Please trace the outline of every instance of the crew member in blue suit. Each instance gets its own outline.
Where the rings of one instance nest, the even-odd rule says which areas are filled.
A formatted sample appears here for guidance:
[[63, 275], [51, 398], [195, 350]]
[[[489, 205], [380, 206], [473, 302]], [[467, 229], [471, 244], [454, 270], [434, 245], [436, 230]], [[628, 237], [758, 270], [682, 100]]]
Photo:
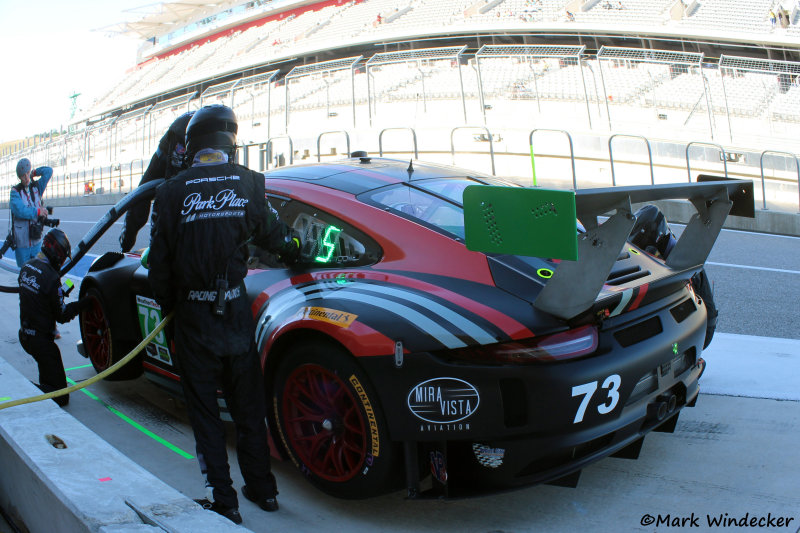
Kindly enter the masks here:
[[[36, 256], [40, 251], [42, 242], [43, 224], [39, 221], [39, 217], [46, 217], [48, 213], [42, 205], [42, 197], [53, 172], [52, 168], [44, 166], [33, 169], [29, 159], [23, 158], [17, 163], [16, 172], [20, 182], [11, 189], [10, 196], [10, 205], [12, 216], [12, 227], [17, 265], [21, 267], [29, 260]], [[39, 180], [32, 180], [37, 176]]]

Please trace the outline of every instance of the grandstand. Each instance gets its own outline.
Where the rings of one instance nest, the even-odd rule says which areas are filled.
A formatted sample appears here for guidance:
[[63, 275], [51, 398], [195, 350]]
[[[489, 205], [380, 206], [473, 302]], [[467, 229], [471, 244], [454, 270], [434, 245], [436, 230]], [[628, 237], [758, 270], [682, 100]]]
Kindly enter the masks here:
[[[376, 132], [381, 128], [455, 128], [478, 124], [493, 131], [535, 127], [585, 132], [601, 136], [620, 132], [796, 151], [800, 121], [800, 7], [773, 0], [264, 0], [222, 3], [215, 13], [204, 1], [186, 4], [170, 19], [168, 8], [118, 29], [142, 37], [138, 63], [60, 137], [40, 139], [37, 146], [5, 148], [0, 161], [0, 183], [6, 188], [15, 181], [10, 163], [25, 154], [46, 159], [64, 175], [97, 167], [109, 169], [148, 158], [166, 125], [179, 113], [218, 101], [235, 107], [244, 143], [263, 143], [276, 136], [306, 139], [305, 149], [313, 153], [318, 133], [326, 131]], [[771, 24], [771, 13], [781, 13], [782, 24]]]

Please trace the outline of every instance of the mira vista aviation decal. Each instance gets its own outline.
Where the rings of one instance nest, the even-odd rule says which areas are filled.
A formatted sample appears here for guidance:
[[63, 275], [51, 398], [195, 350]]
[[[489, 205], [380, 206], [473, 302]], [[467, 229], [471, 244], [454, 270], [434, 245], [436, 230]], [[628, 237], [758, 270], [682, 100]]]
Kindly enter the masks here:
[[476, 388], [468, 382], [457, 378], [447, 377], [440, 377], [427, 380], [414, 386], [408, 394], [407, 403], [409, 410], [418, 418], [426, 422], [437, 424], [449, 424], [467, 419], [476, 411], [480, 403], [480, 397]]

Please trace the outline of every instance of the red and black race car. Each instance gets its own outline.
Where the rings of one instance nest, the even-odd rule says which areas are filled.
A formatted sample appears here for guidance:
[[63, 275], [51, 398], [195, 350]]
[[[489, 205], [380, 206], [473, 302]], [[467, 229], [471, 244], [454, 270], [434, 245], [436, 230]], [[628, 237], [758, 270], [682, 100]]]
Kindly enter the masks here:
[[[263, 251], [253, 249], [247, 288], [257, 326], [256, 338], [271, 406], [268, 421], [274, 454], [291, 460], [312, 483], [329, 494], [350, 498], [367, 497], [406, 485], [410, 496], [471, 494], [534, 483], [574, 484], [582, 467], [610, 455], [636, 457], [647, 432], [673, 430], [681, 409], [696, 403], [707, 310], [689, 281], [702, 267], [728, 212], [747, 211], [747, 190], [737, 181], [573, 191], [543, 191], [515, 186], [496, 178], [456, 168], [360, 156], [335, 163], [285, 167], [266, 173], [267, 198], [283, 219], [304, 237], [306, 252], [303, 268], [286, 269]], [[162, 320], [139, 256], [108, 253], [95, 260], [79, 291], [94, 298], [94, 305], [80, 316], [83, 347], [99, 372], [122, 357]], [[688, 197], [699, 211], [665, 262], [627, 241], [634, 220], [630, 203]], [[169, 338], [161, 333], [142, 355], [114, 376], [135, 377], [145, 370], [152, 378], [175, 385], [179, 377]]]

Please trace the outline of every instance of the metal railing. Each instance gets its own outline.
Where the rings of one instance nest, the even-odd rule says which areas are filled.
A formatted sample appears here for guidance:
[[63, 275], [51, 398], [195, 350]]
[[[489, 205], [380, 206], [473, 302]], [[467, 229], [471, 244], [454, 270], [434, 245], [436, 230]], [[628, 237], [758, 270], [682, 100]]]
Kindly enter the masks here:
[[648, 150], [649, 164], [651, 180], [651, 184], [655, 185], [652, 152], [651, 146], [649, 141], [646, 137], [639, 135], [615, 134], [609, 137], [608, 143], [609, 159], [611, 168], [612, 180], [612, 185], [616, 187], [616, 180], [614, 162], [612, 148], [612, 140], [619, 137], [638, 138], [644, 140]]
[[451, 150], [451, 154], [454, 165], [455, 163], [455, 150], [454, 135], [457, 130], [468, 129], [478, 129], [485, 132], [489, 143], [489, 151], [491, 162], [492, 175], [496, 175], [495, 162], [495, 157], [493, 145], [493, 138], [489, 129], [484, 126], [459, 126], [452, 129], [450, 134]]
[[686, 165], [687, 169], [688, 181], [691, 182], [691, 174], [689, 156], [689, 150], [691, 146], [696, 145], [703, 145], [717, 147], [720, 151], [721, 155], [724, 166], [724, 170], [725, 178], [728, 179], [727, 155], [723, 147], [715, 143], [704, 142], [698, 141], [693, 141], [688, 143], [686, 147]]
[[[145, 159], [139, 158], [130, 162], [113, 164], [54, 175], [47, 189], [47, 197], [52, 198], [64, 198], [115, 193], [127, 193], [137, 186], [145, 167]], [[288, 164], [294, 164], [294, 142], [290, 136], [275, 136], [264, 142], [247, 144], [240, 147], [239, 151], [242, 163], [251, 168], [253, 149], [258, 151], [257, 170], [262, 172], [270, 169], [272, 152], [275, 141], [288, 141]], [[450, 158], [455, 165], [457, 154], [479, 154], [473, 151], [456, 151], [455, 134], [458, 130], [480, 130], [489, 144], [489, 155], [492, 175], [496, 175], [495, 153], [492, 132], [484, 126], [457, 126], [450, 131]], [[573, 189], [577, 189], [576, 158], [572, 136], [565, 130], [538, 128], [529, 131], [527, 140], [531, 150], [530, 154], [519, 152], [504, 152], [502, 156], [532, 157], [534, 134], [541, 132], [549, 132], [565, 134], [569, 144]], [[790, 152], [775, 150], [764, 150], [760, 156], [760, 176], [762, 191], [762, 207], [766, 210], [766, 178], [764, 170], [764, 158], [769, 154], [785, 156], [794, 160], [797, 175], [798, 197], [798, 206], [800, 210], [800, 162], [797, 155]], [[612, 146], [616, 137], [628, 137], [644, 141], [648, 150], [648, 161], [651, 185], [655, 184], [652, 150], [649, 139], [637, 135], [615, 134], [609, 137], [608, 142], [612, 184], [616, 186], [615, 163]], [[692, 147], [704, 145], [718, 148], [723, 162], [725, 178], [729, 177], [728, 164], [728, 153], [721, 145], [700, 141], [692, 141], [685, 146], [685, 157], [688, 180], [692, 180], [689, 152]], [[383, 136], [386, 131], [403, 130], [411, 131], [413, 143], [413, 157], [419, 160], [419, 150], [417, 134], [413, 128], [384, 128], [379, 132], [377, 140], [379, 154], [383, 157]], [[321, 161], [321, 140], [323, 136], [333, 134], [344, 134], [348, 158], [350, 153], [350, 135], [345, 130], [321, 132], [316, 138], [317, 152], [317, 161]], [[7, 199], [10, 190], [10, 186], [0, 189], [0, 194]], [[427, 154], [445, 154], [448, 152], [428, 150]], [[286, 162], [274, 162], [279, 166]], [[551, 155], [546, 157], [563, 157]]]
[[393, 128], [385, 128], [380, 131], [378, 138], [379, 156], [383, 158], [383, 147], [382, 142], [383, 134], [387, 131], [391, 131], [406, 130], [411, 132], [412, 136], [414, 151], [414, 158], [419, 159], [418, 147], [416, 131], [412, 128], [397, 127]]
[[798, 179], [799, 209], [800, 207], [800, 163], [794, 154], [787, 152], [771, 150], [766, 150], [762, 152], [760, 159], [760, 166], [762, 189], [762, 193], [763, 209], [767, 210], [766, 203], [766, 192], [764, 170], [764, 155], [768, 154], [768, 153], [788, 156], [794, 160], [798, 175]]
[[575, 165], [574, 149], [572, 137], [568, 132], [564, 130], [541, 128], [536, 128], [531, 131], [529, 135], [529, 143], [531, 154], [530, 156], [532, 165], [534, 186], [536, 186], [536, 179], [534, 159], [533, 137], [536, 132], [543, 131], [561, 133], [565, 134], [569, 143], [571, 167], [573, 179], [573, 189], [577, 190], [577, 181]]

